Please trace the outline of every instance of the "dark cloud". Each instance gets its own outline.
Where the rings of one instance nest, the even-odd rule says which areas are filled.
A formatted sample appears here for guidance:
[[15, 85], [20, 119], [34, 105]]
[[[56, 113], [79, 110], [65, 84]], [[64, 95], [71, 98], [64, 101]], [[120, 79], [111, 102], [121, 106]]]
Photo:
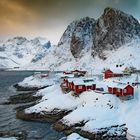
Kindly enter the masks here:
[[139, 8], [140, 10], [140, 4], [139, 0], [0, 0], [0, 18], [1, 16], [0, 25], [1, 28], [0, 33], [0, 37], [4, 37], [17, 35], [38, 36], [46, 36], [55, 42], [58, 41], [61, 35], [65, 29], [68, 24], [73, 20], [86, 16], [97, 18], [102, 14], [104, 8], [108, 6], [114, 7], [119, 9], [130, 14], [131, 14], [138, 19], [140, 19]]

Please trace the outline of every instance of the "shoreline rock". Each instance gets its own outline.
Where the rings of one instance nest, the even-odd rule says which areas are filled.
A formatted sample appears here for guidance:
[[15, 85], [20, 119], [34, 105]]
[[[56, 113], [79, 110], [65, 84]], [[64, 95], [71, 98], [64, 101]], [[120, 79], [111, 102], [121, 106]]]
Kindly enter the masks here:
[[5, 138], [12, 137], [16, 137], [17, 140], [27, 140], [27, 132], [23, 131], [19, 132], [5, 131], [0, 131], [0, 137]]
[[51, 122], [55, 122], [61, 119], [66, 115], [71, 112], [71, 110], [69, 111], [63, 110], [48, 112], [34, 113], [29, 114], [25, 113], [25, 110], [21, 109], [22, 110], [17, 110], [16, 117], [16, 118], [28, 121], [42, 121]]
[[16, 85], [12, 85], [16, 88], [17, 91], [37, 91], [41, 89], [43, 89], [49, 86], [47, 85], [48, 86], [38, 87], [25, 87], [18, 84], [14, 84]]
[[[82, 137], [87, 138], [91, 140], [94, 140], [92, 139], [97, 140], [127, 140], [125, 135], [123, 136], [116, 136], [118, 135], [114, 136], [111, 136], [107, 135], [107, 131], [102, 131], [97, 133], [93, 133], [86, 131], [80, 129], [79, 126], [84, 126], [84, 124], [86, 123], [82, 122], [78, 124], [72, 125], [74, 126], [69, 126], [65, 124], [61, 121], [56, 121], [58, 122], [54, 123], [53, 127], [56, 131], [61, 132], [62, 132], [66, 135], [69, 135], [73, 133], [77, 133], [82, 136]], [[116, 126], [111, 126], [114, 127]]]
[[14, 95], [9, 97], [8, 101], [7, 101], [1, 104], [4, 104], [2, 105], [16, 104], [20, 104], [24, 103], [22, 104], [33, 102], [38, 100], [42, 98], [42, 96], [34, 96], [35, 94], [35, 92], [30, 92], [26, 93], [22, 93]]

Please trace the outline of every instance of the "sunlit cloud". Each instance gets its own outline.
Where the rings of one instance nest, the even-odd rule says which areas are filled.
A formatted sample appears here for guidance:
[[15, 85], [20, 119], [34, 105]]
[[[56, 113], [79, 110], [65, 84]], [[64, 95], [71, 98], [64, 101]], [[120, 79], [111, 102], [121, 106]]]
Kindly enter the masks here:
[[40, 36], [44, 36], [46, 37], [55, 43], [57, 43], [69, 23], [76, 19], [77, 19], [81, 18], [85, 16], [89, 16], [94, 18], [97, 19], [102, 13], [105, 7], [109, 6], [117, 8], [132, 15], [139, 20], [140, 19], [140, 15], [139, 11], [140, 7], [140, 1], [138, 0], [84, 0], [0, 0], [0, 38], [6, 38], [12, 36], [27, 36], [31, 37]]

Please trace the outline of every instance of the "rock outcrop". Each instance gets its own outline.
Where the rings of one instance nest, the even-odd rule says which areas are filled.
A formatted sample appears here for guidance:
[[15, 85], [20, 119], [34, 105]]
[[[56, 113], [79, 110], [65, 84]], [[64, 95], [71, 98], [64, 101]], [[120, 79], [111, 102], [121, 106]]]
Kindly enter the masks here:
[[103, 15], [98, 19], [96, 21], [92, 18], [86, 17], [76, 21], [74, 21], [69, 25], [68, 26], [61, 38], [58, 44], [58, 48], [59, 47], [63, 46], [71, 48], [69, 50], [72, 54], [74, 58], [81, 58], [87, 51], [91, 49], [91, 53], [93, 57], [98, 56], [102, 59], [106, 59], [107, 56], [105, 56], [104, 51], [109, 50], [115, 50], [127, 43], [132, 41], [132, 40], [136, 38], [140, 38], [140, 25], [138, 21], [132, 16], [114, 8], [109, 8], [109, 7], [104, 10], [104, 11]]
[[69, 25], [68, 26], [61, 38], [58, 44], [58, 47], [62, 47], [60, 46], [63, 45], [70, 47], [70, 50], [72, 54], [75, 58], [77, 58], [81, 56], [82, 50], [88, 51], [92, 46], [93, 45], [92, 42], [93, 39], [92, 38], [93, 30], [94, 32], [95, 20], [92, 18], [87, 17], [80, 19], [81, 20], [74, 21]]
[[93, 34], [93, 45], [92, 49], [93, 53], [92, 54], [93, 56], [98, 55], [100, 58], [105, 59], [106, 57], [104, 54], [104, 50], [112, 50], [116, 49], [120, 47], [124, 44], [129, 42], [133, 40], [132, 39], [139, 37], [140, 39], [140, 25], [138, 21], [132, 16], [125, 13], [119, 10], [113, 8], [109, 8], [109, 7], [105, 9], [103, 15], [97, 20], [95, 24], [95, 28]]

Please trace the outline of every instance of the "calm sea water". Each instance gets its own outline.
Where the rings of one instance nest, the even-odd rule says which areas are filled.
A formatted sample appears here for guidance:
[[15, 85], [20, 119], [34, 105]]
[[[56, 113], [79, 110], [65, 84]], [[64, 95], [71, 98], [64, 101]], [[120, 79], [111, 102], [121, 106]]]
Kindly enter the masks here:
[[[28, 134], [28, 140], [59, 140], [62, 136], [63, 138], [63, 134], [59, 133], [52, 129], [52, 124], [48, 123], [34, 122], [21, 121], [23, 120], [16, 119], [15, 114], [16, 113], [14, 109], [14, 107], [17, 105], [0, 105], [0, 131], [8, 131], [17, 132], [26, 131]], [[18, 82], [23, 80], [24, 78], [33, 74], [33, 72], [26, 71], [8, 72], [1, 71], [0, 74], [0, 103], [6, 101], [9, 96], [17, 94], [17, 92], [13, 89], [12, 85]]]

